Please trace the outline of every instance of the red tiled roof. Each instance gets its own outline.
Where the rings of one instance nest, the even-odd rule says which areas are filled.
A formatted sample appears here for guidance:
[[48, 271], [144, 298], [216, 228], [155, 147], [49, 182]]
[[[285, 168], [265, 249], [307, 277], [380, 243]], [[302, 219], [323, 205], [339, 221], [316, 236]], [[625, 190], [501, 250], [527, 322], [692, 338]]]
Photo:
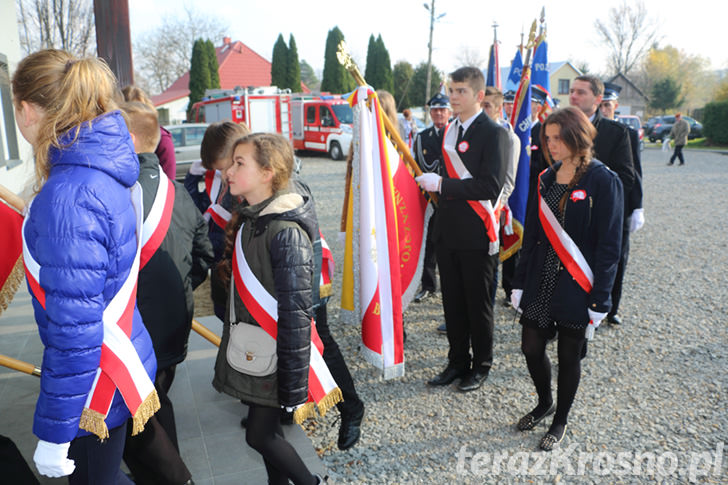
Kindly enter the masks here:
[[[239, 41], [225, 43], [221, 46], [216, 48], [218, 63], [221, 89], [233, 89], [237, 86], [243, 87], [252, 86], [259, 87], [271, 85], [271, 63]], [[155, 106], [161, 105], [184, 97], [189, 95], [189, 70], [162, 93], [151, 98]]]

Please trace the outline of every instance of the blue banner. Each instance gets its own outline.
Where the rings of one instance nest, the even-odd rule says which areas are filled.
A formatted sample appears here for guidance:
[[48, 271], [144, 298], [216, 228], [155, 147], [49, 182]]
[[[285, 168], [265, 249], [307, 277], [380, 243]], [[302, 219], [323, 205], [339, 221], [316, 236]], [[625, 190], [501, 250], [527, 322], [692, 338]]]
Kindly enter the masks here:
[[548, 51], [548, 45], [545, 38], [545, 32], [537, 42], [533, 58], [531, 83], [541, 87], [551, 96], [549, 74]]
[[521, 53], [518, 48], [516, 54], [511, 64], [510, 70], [505, 85], [504, 92], [512, 91], [516, 92], [519, 86], [523, 70], [523, 63]]

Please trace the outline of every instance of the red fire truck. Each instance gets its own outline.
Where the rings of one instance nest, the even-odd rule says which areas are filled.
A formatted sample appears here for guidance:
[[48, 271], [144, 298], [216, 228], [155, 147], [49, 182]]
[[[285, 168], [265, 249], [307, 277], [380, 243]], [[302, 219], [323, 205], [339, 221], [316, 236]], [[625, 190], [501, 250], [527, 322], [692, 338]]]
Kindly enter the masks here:
[[192, 121], [208, 123], [229, 120], [237, 123], [244, 122], [252, 132], [269, 132], [281, 134], [291, 140], [291, 93], [287, 90], [283, 91], [275, 87], [262, 87], [245, 89], [237, 88], [233, 90], [207, 90], [203, 100], [194, 104], [192, 110]]
[[291, 100], [292, 112], [292, 138], [294, 148], [298, 150], [309, 150], [326, 152], [335, 160], [343, 159], [347, 155], [352, 139], [353, 112], [347, 100], [338, 95], [321, 95], [315, 96], [297, 95]]

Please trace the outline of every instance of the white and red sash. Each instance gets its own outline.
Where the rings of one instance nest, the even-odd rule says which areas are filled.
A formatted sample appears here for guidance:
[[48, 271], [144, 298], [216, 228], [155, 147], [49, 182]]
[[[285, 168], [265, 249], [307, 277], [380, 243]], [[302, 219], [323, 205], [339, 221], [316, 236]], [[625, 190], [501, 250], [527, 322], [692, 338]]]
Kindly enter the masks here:
[[[99, 366], [80, 418], [79, 427], [95, 434], [102, 439], [108, 438], [109, 434], [105, 419], [110, 409], [115, 392], [118, 389], [133, 418], [133, 435], [142, 431], [147, 420], [159, 409], [160, 405], [156, 391], [130, 339], [136, 300], [137, 282], [141, 256], [142, 222], [143, 215], [141, 187], [136, 183], [130, 192], [137, 217], [137, 251], [131, 268], [122, 286], [103, 311], [102, 319], [104, 332]], [[31, 292], [45, 310], [46, 304], [46, 296], [40, 280], [41, 267], [32, 256], [25, 240], [25, 227], [23, 227], [23, 252], [26, 274]], [[29, 215], [23, 225], [30, 219]]]
[[211, 218], [215, 224], [224, 229], [226, 225], [231, 219], [231, 213], [217, 202], [222, 188], [222, 172], [218, 170], [207, 170], [204, 175], [205, 190], [211, 202], [211, 204], [205, 212], [204, 217], [208, 222]]
[[[278, 307], [276, 298], [268, 292], [252, 271], [248, 264], [243, 251], [241, 240], [244, 224], [236, 235], [232, 266], [232, 271], [236, 290], [246, 308], [255, 321], [272, 337], [276, 340], [277, 334]], [[308, 380], [308, 400], [305, 405], [294, 412], [294, 418], [298, 424], [308, 417], [314, 417], [314, 404], [322, 416], [332, 407], [342, 399], [341, 392], [323, 359], [323, 345], [312, 318], [311, 327], [311, 351]]]
[[541, 194], [541, 178], [542, 172], [539, 176], [538, 186], [539, 196], [539, 218], [545, 233], [548, 239], [562, 263], [569, 273], [579, 285], [586, 293], [590, 293], [593, 285], [593, 274], [591, 269], [583, 255], [576, 244], [563, 228], [556, 217], [551, 210]]
[[160, 166], [158, 166], [159, 178], [159, 184], [149, 213], [143, 223], [142, 230], [142, 246], [140, 260], [140, 269], [144, 267], [157, 250], [166, 236], [171, 220], [174, 205], [175, 193], [175, 187], [171, 180], [169, 179]]
[[[450, 178], [464, 180], [472, 178], [472, 174], [468, 170], [459, 155], [456, 148], [457, 136], [457, 129], [452, 129], [457, 121], [454, 121], [447, 125], [443, 138], [443, 156], [447, 172]], [[499, 250], [498, 236], [499, 224], [499, 212], [494, 209], [491, 200], [468, 200], [467, 202], [483, 222], [489, 241], [489, 255], [496, 254]]]
[[331, 292], [331, 287], [335, 268], [335, 264], [332, 252], [324, 238], [322, 233], [319, 229], [322, 251], [322, 260], [320, 280], [320, 297], [330, 296]]

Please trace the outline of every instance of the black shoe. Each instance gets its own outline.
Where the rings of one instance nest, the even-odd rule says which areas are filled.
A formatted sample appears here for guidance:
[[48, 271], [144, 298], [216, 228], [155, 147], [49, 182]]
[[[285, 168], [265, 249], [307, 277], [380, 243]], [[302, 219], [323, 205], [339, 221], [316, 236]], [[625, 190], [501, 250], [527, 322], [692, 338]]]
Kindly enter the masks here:
[[414, 295], [414, 300], [417, 304], [423, 301], [433, 295], [434, 292], [426, 289], [423, 289]]
[[681, 166], [685, 165], [685, 163], [679, 163], [679, 166]]
[[668, 161], [667, 166], [672, 166], [673, 164], [673, 162], [669, 162]]
[[548, 451], [552, 451], [554, 447], [558, 444], [564, 439], [567, 427], [565, 424], [562, 429], [560, 434], [557, 432], [549, 430], [542, 438], [539, 446], [541, 450]]
[[446, 323], [444, 323], [439, 326], [438, 326], [436, 330], [439, 334], [446, 335], [447, 333]]
[[553, 404], [542, 414], [537, 416], [530, 412], [521, 418], [517, 424], [517, 429], [521, 431], [525, 431], [533, 429], [535, 426], [545, 418], [555, 412], [555, 405]]
[[361, 432], [361, 425], [364, 415], [364, 406], [362, 403], [360, 411], [350, 414], [346, 414], [342, 413], [341, 423], [337, 445], [340, 450], [346, 450], [354, 446], [359, 441]]
[[444, 386], [450, 384], [457, 379], [466, 375], [468, 371], [464, 369], [459, 369], [452, 367], [448, 365], [443, 371], [434, 378], [427, 382], [428, 385], [435, 386]]
[[616, 314], [614, 315], [608, 315], [607, 318], [607, 322], [613, 324], [617, 325], [621, 325], [622, 324], [622, 320], [620, 316]]
[[469, 372], [465, 377], [463, 377], [458, 386], [458, 389], [462, 392], [467, 392], [472, 391], [478, 389], [487, 378], [488, 377], [490, 368], [488, 367], [479, 367]]

